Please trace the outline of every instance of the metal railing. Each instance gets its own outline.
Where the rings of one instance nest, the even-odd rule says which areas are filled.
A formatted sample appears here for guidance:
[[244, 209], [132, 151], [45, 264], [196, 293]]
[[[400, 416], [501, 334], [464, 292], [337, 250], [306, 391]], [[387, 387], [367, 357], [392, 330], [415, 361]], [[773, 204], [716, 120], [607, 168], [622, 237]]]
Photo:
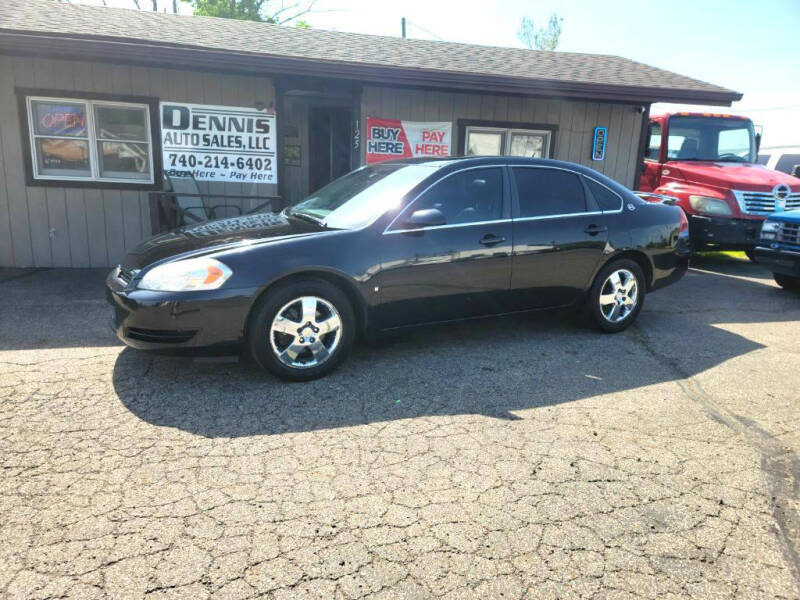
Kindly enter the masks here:
[[[152, 234], [164, 232], [183, 226], [197, 224], [221, 218], [227, 218], [263, 212], [273, 212], [282, 209], [282, 198], [278, 196], [266, 196], [192, 193], [168, 191], [157, 191], [149, 193]], [[247, 200], [259, 202], [256, 206], [243, 211], [240, 203]], [[181, 203], [180, 198], [187, 198], [189, 203]], [[230, 204], [235, 200], [240, 201], [236, 204]]]

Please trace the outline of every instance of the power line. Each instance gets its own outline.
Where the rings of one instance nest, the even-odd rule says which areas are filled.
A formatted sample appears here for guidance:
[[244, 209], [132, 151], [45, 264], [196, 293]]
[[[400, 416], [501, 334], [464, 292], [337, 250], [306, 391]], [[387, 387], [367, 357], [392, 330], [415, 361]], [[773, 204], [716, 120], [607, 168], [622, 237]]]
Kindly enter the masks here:
[[793, 109], [800, 108], [800, 105], [792, 105], [788, 106], [775, 107], [755, 108], [746, 108], [732, 107], [732, 110], [740, 111], [745, 112], [758, 112], [762, 111], [783, 110]]
[[440, 41], [444, 41], [444, 39], [432, 32], [414, 23], [407, 19], [406, 18], [406, 23], [427, 34], [435, 38]]

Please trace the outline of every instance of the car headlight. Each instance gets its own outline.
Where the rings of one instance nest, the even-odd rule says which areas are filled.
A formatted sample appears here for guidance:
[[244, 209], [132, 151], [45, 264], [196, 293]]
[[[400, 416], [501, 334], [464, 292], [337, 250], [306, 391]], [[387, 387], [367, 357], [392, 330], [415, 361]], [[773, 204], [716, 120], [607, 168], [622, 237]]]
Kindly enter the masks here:
[[139, 282], [137, 288], [155, 291], [197, 291], [218, 289], [232, 275], [232, 271], [225, 265], [219, 261], [212, 258], [197, 258], [173, 262], [160, 265], [148, 271]]
[[690, 195], [689, 200], [691, 207], [696, 211], [700, 213], [718, 215], [733, 215], [729, 205], [723, 200], [715, 198], [703, 196]]
[[762, 226], [761, 233], [761, 238], [771, 240], [775, 239], [780, 228], [780, 222], [765, 220]]

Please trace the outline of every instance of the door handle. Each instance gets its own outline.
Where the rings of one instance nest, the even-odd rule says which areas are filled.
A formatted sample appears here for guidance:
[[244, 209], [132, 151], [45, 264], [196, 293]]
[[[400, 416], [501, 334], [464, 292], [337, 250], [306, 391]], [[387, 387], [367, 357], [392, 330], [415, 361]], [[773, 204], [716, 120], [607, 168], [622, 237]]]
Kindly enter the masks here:
[[591, 224], [584, 230], [587, 234], [591, 235], [595, 235], [599, 233], [607, 231], [607, 227]]
[[492, 234], [488, 234], [480, 238], [479, 243], [485, 246], [489, 247], [505, 242], [505, 238], [496, 236]]

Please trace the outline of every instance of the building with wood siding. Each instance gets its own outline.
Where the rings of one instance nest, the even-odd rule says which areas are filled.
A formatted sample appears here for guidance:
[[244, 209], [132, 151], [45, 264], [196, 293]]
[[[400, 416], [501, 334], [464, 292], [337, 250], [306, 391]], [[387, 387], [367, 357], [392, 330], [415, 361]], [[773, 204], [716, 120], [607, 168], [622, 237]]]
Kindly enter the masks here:
[[[518, 141], [522, 152], [582, 163], [634, 188], [643, 151], [649, 107], [657, 101], [726, 105], [742, 96], [736, 92], [618, 57], [502, 48], [292, 28], [232, 20], [181, 16], [77, 5], [51, 0], [4, 0], [0, 10], [0, 267], [104, 267], [113, 265], [138, 242], [164, 227], [153, 199], [177, 167], [194, 167], [200, 201], [213, 203], [216, 194], [246, 213], [270, 197], [272, 209], [298, 200], [336, 176], [366, 163], [367, 124], [371, 118], [448, 124], [450, 154], [458, 155], [487, 148], [510, 154]], [[211, 142], [222, 145], [203, 154], [170, 153], [165, 128], [210, 124]], [[240, 149], [233, 157], [218, 148], [235, 137]], [[168, 165], [197, 156], [206, 164]], [[227, 166], [240, 181], [217, 177]], [[224, 122], [231, 130], [214, 138]], [[270, 130], [259, 138], [251, 129]], [[598, 129], [603, 152], [598, 154]]]

